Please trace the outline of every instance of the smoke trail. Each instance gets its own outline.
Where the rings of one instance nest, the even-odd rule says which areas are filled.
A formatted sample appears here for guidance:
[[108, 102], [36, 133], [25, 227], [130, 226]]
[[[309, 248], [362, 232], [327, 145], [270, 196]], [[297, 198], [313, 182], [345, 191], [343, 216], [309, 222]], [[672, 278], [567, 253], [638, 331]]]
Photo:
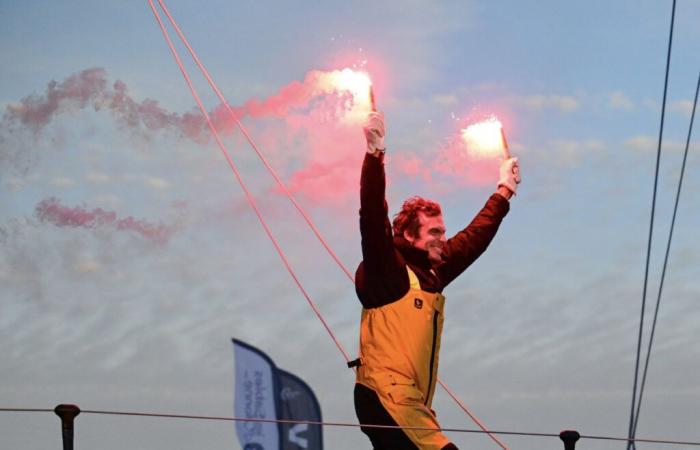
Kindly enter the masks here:
[[146, 131], [154, 131], [166, 128], [170, 128], [179, 131], [181, 135], [189, 138], [197, 142], [205, 142], [208, 136], [203, 135], [205, 127], [204, 120], [198, 112], [188, 112], [181, 115], [167, 111], [160, 106], [156, 100], [146, 99], [139, 103], [129, 96], [127, 92], [127, 85], [118, 79], [113, 86], [113, 90], [109, 91], [105, 97], [105, 104], [119, 121], [128, 128]]
[[[241, 119], [247, 116], [254, 118], [269, 118], [288, 119], [291, 115], [301, 113], [313, 114], [328, 121], [343, 122], [355, 125], [360, 124], [369, 110], [369, 79], [366, 74], [348, 69], [329, 71], [311, 70], [305, 76], [303, 81], [293, 81], [279, 89], [277, 93], [263, 99], [250, 99], [244, 102], [242, 106], [232, 108], [237, 119]], [[224, 105], [220, 105], [211, 112], [211, 116], [217, 129], [221, 131], [231, 131], [236, 123]]]
[[112, 227], [118, 230], [124, 230], [136, 232], [144, 238], [159, 245], [165, 245], [175, 231], [174, 227], [161, 224], [155, 225], [141, 219], [136, 219], [130, 216], [120, 219], [115, 212], [106, 211], [101, 208], [96, 208], [92, 210], [87, 210], [82, 207], [72, 207], [63, 206], [60, 201], [54, 197], [50, 197], [39, 202], [35, 208], [35, 214], [40, 222], [48, 222], [60, 227], [77, 227], [94, 229], [104, 227]]
[[[267, 145], [263, 148], [268, 152], [283, 145], [284, 150], [275, 155], [278, 162], [294, 167], [288, 178], [288, 187], [292, 192], [300, 193], [313, 202], [331, 204], [355, 193], [359, 180], [359, 169], [365, 146], [361, 125], [370, 109], [369, 96], [369, 78], [364, 74], [345, 69], [330, 71], [311, 70], [307, 73], [302, 81], [294, 81], [281, 88], [274, 94], [261, 100], [251, 99], [234, 109], [237, 118], [249, 117], [257, 119], [256, 126], [266, 143], [276, 141], [278, 145]], [[213, 117], [217, 130], [231, 131], [235, 126], [235, 121], [222, 105], [214, 110]]]
[[369, 79], [361, 73], [347, 69], [324, 72], [326, 71], [313, 70], [307, 73], [303, 82], [295, 81], [280, 89], [279, 93], [262, 101], [250, 100], [243, 107], [244, 112], [254, 117], [269, 116], [276, 116], [281, 117], [287, 115], [292, 108], [305, 108], [316, 98], [331, 95], [335, 95], [342, 99], [343, 108], [337, 112], [339, 116], [349, 114], [358, 107], [364, 113], [369, 112]]
[[[292, 81], [264, 99], [250, 99], [233, 108], [237, 119], [254, 118], [255, 135], [265, 142], [264, 151], [274, 157], [279, 170], [290, 182], [290, 189], [318, 202], [334, 202], [355, 194], [364, 144], [361, 123], [368, 111], [368, 83], [356, 72], [347, 69], [331, 71], [311, 70], [299, 81]], [[1, 132], [27, 130], [36, 137], [60, 114], [83, 109], [108, 112], [119, 126], [147, 138], [160, 130], [170, 130], [197, 143], [206, 142], [210, 137], [204, 121], [198, 112], [177, 113], [166, 110], [154, 99], [137, 100], [130, 96], [127, 85], [120, 80], [110, 83], [106, 71], [101, 68], [89, 68], [59, 81], [50, 81], [43, 95], [31, 95], [7, 107], [0, 126]], [[403, 152], [395, 154], [399, 174], [431, 182], [431, 171], [448, 183], [452, 178], [457, 185], [480, 184], [492, 179], [490, 162], [466, 160], [460, 142], [456, 139], [446, 147], [438, 149], [429, 160], [419, 156], [404, 156]], [[12, 164], [29, 166], [37, 157], [37, 150], [25, 139], [13, 135], [13, 144], [7, 139], [10, 135], [0, 132], [0, 164], [7, 160]], [[235, 121], [223, 105], [216, 105], [211, 114], [217, 129], [228, 134], [235, 132]], [[423, 149], [412, 149], [406, 155], [423, 155]]]
[[30, 128], [34, 133], [38, 132], [51, 121], [52, 117], [69, 101], [75, 103], [78, 108], [84, 108], [92, 101], [95, 109], [99, 109], [95, 103], [105, 92], [107, 82], [104, 75], [104, 69], [92, 68], [71, 76], [60, 83], [53, 80], [48, 84], [45, 95], [41, 96], [32, 95], [24, 98], [18, 105], [8, 105], [5, 115], [4, 120], [11, 123], [18, 122]]
[[64, 112], [92, 108], [95, 112], [106, 108], [113, 114], [119, 123], [127, 128], [144, 132], [167, 128], [177, 129], [183, 135], [197, 141], [202, 140], [203, 122], [198, 115], [187, 113], [181, 115], [167, 111], [160, 106], [156, 100], [148, 99], [138, 102], [128, 95], [126, 84], [118, 80], [109, 86], [106, 71], [102, 68], [89, 68], [68, 77], [60, 82], [53, 80], [48, 84], [44, 95], [32, 95], [25, 97], [15, 104], [8, 105], [3, 116], [2, 128], [11, 132], [27, 128], [36, 136], [58, 115]]
[[[3, 117], [3, 128], [27, 128], [37, 135], [59, 114], [66, 111], [90, 108], [97, 111], [107, 108], [121, 124], [131, 129], [151, 131], [167, 128], [178, 130], [182, 135], [199, 142], [203, 139], [204, 123], [198, 111], [181, 114], [169, 112], [160, 106], [157, 100], [148, 99], [138, 102], [129, 95], [127, 85], [118, 79], [110, 86], [104, 68], [88, 68], [59, 82], [52, 80], [48, 84], [44, 95], [28, 95], [15, 104], [8, 105]], [[252, 99], [234, 109], [240, 119], [245, 116], [258, 117], [285, 117], [291, 110], [308, 108], [315, 99], [333, 94], [343, 98], [346, 111], [335, 111], [337, 116], [350, 112], [356, 104], [365, 103], [364, 99], [359, 99], [356, 92], [352, 92], [353, 87], [342, 84], [347, 75], [347, 71], [334, 71], [326, 72], [314, 70], [306, 74], [304, 81], [294, 81], [283, 87], [275, 94], [262, 100]], [[231, 127], [232, 121], [222, 104], [211, 113], [217, 125]]]
[[439, 149], [434, 159], [430, 162], [430, 166], [433, 172], [439, 175], [449, 177], [450, 181], [457, 186], [482, 186], [491, 183], [496, 183], [499, 174], [498, 169], [500, 162], [499, 157], [476, 157], [468, 152], [468, 149], [460, 135], [454, 135], [445, 146]]
[[[358, 118], [364, 118], [368, 102], [359, 94], [364, 88], [353, 71], [326, 71], [312, 70], [300, 81], [293, 81], [270, 96], [262, 99], [250, 99], [234, 109], [237, 118], [251, 117], [256, 119], [257, 134], [276, 144], [270, 147], [282, 148], [278, 155], [284, 161], [296, 160], [290, 177], [300, 172], [296, 179], [295, 190], [311, 194], [319, 188], [327, 188], [329, 194], [351, 186], [353, 182], [339, 184], [326, 177], [327, 184], [299, 182], [305, 179], [312, 180], [303, 175], [311, 169], [303, 166], [314, 164], [347, 166], [348, 157], [353, 161], [362, 151], [361, 130]], [[111, 83], [104, 68], [89, 68], [72, 75], [61, 81], [50, 81], [42, 95], [30, 95], [6, 107], [0, 126], [0, 162], [5, 169], [15, 167], [26, 173], [39, 157], [37, 146], [32, 143], [32, 137], [36, 139], [62, 114], [83, 110], [108, 113], [120, 127], [147, 139], [160, 130], [170, 130], [183, 137], [199, 143], [205, 142], [210, 138], [203, 119], [198, 112], [177, 113], [166, 110], [154, 99], [137, 100], [130, 95], [126, 83], [119, 80]], [[221, 104], [212, 111], [213, 122], [221, 132], [230, 134], [235, 128], [235, 121]]]

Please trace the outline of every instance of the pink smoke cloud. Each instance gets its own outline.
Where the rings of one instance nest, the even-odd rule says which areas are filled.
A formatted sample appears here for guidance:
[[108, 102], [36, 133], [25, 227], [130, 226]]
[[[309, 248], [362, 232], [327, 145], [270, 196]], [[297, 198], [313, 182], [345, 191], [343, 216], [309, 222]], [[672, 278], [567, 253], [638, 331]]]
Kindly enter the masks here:
[[[102, 69], [93, 68], [85, 70], [77, 74], [70, 76], [60, 83], [53, 80], [47, 85], [45, 96], [30, 95], [24, 98], [16, 105], [9, 105], [5, 113], [4, 120], [10, 122], [19, 122], [36, 133], [49, 123], [52, 119], [67, 102], [73, 103], [79, 108], [85, 108], [90, 102], [94, 102], [103, 95], [106, 89], [107, 83]], [[99, 107], [94, 104], [95, 110]]]
[[438, 150], [436, 156], [430, 165], [434, 173], [447, 177], [454, 183], [459, 186], [482, 186], [496, 182], [499, 174], [498, 170], [500, 162], [499, 157], [476, 157], [469, 153], [463, 140], [459, 137], [455, 136], [443, 147]]
[[308, 75], [304, 82], [294, 81], [288, 85], [281, 88], [278, 93], [263, 100], [252, 99], [247, 101], [241, 109], [245, 113], [254, 117], [271, 116], [283, 117], [293, 108], [300, 108], [306, 106], [313, 95], [313, 83]]
[[[168, 111], [161, 107], [156, 99], [146, 99], [139, 102], [129, 95], [127, 85], [119, 79], [110, 85], [104, 68], [90, 68], [69, 76], [60, 82], [53, 80], [48, 83], [44, 95], [29, 95], [18, 102], [7, 106], [3, 116], [3, 128], [25, 127], [36, 134], [43, 130], [55, 117], [65, 111], [90, 108], [96, 111], [107, 109], [124, 127], [146, 131], [153, 131], [166, 128], [178, 130], [184, 136], [199, 142], [207, 138], [209, 131], [201, 114], [197, 111], [180, 114]], [[232, 107], [238, 119], [248, 116], [257, 118], [270, 117], [283, 117], [293, 111], [309, 108], [314, 100], [321, 99], [332, 94], [343, 99], [346, 111], [352, 109], [353, 97], [346, 90], [334, 85], [331, 78], [342, 72], [338, 71], [326, 72], [314, 70], [308, 73], [303, 81], [294, 81], [283, 87], [276, 93], [264, 99], [250, 99], [239, 107]], [[219, 105], [210, 112], [214, 123], [220, 131], [233, 129], [235, 122], [223, 105]]]
[[421, 179], [426, 183], [431, 183], [433, 180], [431, 166], [424, 159], [412, 152], [400, 153], [391, 156], [388, 162], [396, 168], [397, 172], [408, 177]]
[[126, 84], [118, 80], [109, 86], [105, 69], [100, 68], [90, 68], [68, 77], [60, 82], [53, 80], [48, 84], [44, 95], [31, 95], [21, 99], [19, 103], [8, 105], [3, 116], [3, 128], [7, 129], [26, 128], [36, 135], [40, 132], [59, 114], [65, 111], [92, 108], [95, 112], [107, 108], [121, 125], [129, 129], [144, 132], [167, 128], [177, 129], [183, 135], [197, 141], [203, 140], [204, 123], [199, 114], [186, 113], [181, 115], [167, 111], [160, 106], [156, 100], [148, 99], [138, 102], [128, 95]]
[[305, 197], [316, 203], [333, 204], [337, 202], [343, 203], [347, 195], [356, 195], [359, 191], [359, 178], [360, 164], [350, 158], [342, 161], [335, 161], [331, 163], [313, 162], [293, 174], [287, 184], [290, 191], [303, 193]]
[[342, 120], [359, 123], [368, 111], [368, 101], [357, 90], [362, 90], [363, 86], [348, 86], [344, 85], [349, 69], [330, 71], [310, 70], [301, 82], [296, 80], [282, 87], [275, 93], [264, 99], [253, 98], [246, 101], [240, 106], [232, 106], [233, 118], [224, 104], [220, 105], [209, 112], [213, 122], [218, 131], [229, 131], [235, 128], [235, 119], [240, 120], [247, 116], [254, 118], [271, 118], [286, 119], [293, 114], [303, 114], [336, 121]]
[[[281, 142], [290, 143], [301, 140], [305, 144], [293, 154], [295, 163], [302, 163], [288, 177], [288, 186], [293, 192], [302, 194], [313, 201], [330, 204], [357, 194], [360, 168], [365, 146], [361, 124], [368, 111], [362, 101], [357, 101], [352, 92], [340, 89], [331, 81], [339, 72], [309, 71], [302, 82], [295, 81], [282, 88], [275, 94], [263, 100], [250, 100], [235, 111], [241, 116], [247, 115], [261, 119], [273, 117], [282, 121], [284, 126], [264, 137], [267, 142], [276, 139]], [[461, 135], [455, 134], [442, 146], [433, 151], [417, 153], [411, 150], [390, 153], [387, 163], [392, 165], [394, 174], [420, 180], [429, 185], [434, 185], [441, 190], [453, 187], [482, 186], [497, 182], [499, 157], [477, 157], [468, 151]], [[220, 108], [217, 112], [220, 121], [227, 121]]]
[[[235, 120], [250, 117], [258, 119], [254, 125], [260, 132], [261, 140], [278, 150], [277, 159], [284, 162], [295, 161], [295, 168], [287, 177], [293, 179], [294, 189], [315, 198], [320, 198], [316, 191], [323, 188], [330, 198], [352, 183], [337, 183], [338, 178], [348, 178], [332, 167], [334, 163], [346, 168], [345, 161], [350, 158], [357, 160], [361, 157], [363, 145], [361, 128], [357, 121], [366, 114], [367, 105], [342, 83], [347, 82], [346, 71], [309, 71], [302, 81], [293, 81], [267, 98], [247, 100], [242, 106], [233, 106], [233, 117], [222, 104], [212, 109], [211, 116], [218, 131], [225, 134], [237, 132]], [[89, 68], [59, 81], [50, 81], [43, 95], [30, 95], [6, 108], [0, 128], [6, 131], [25, 129], [38, 136], [59, 114], [82, 109], [108, 112], [120, 126], [147, 137], [155, 131], [170, 129], [196, 142], [205, 142], [211, 135], [200, 112], [178, 113], [167, 111], [154, 99], [137, 100], [129, 95], [127, 85], [120, 80], [110, 83], [105, 70], [101, 68]], [[336, 175], [312, 179], [309, 174], [315, 172], [315, 163], [328, 168]], [[29, 158], [31, 147], [11, 152], [3, 149], [9, 159]], [[319, 186], [319, 179], [328, 180], [325, 186]], [[279, 172], [284, 175], [285, 166]]]
[[[359, 183], [359, 173], [365, 146], [361, 123], [368, 111], [368, 101], [345, 88], [337, 80], [348, 74], [341, 71], [310, 71], [302, 81], [295, 81], [281, 88], [274, 94], [262, 100], [254, 99], [246, 101], [243, 106], [235, 108], [236, 119], [247, 116], [259, 119], [254, 125], [256, 129], [253, 139], [266, 144], [261, 150], [267, 155], [272, 150], [272, 155], [278, 165], [282, 164], [281, 175], [287, 169], [294, 167], [286, 177], [289, 190], [316, 203], [332, 204], [351, 195], [356, 195]], [[220, 105], [213, 114], [217, 129], [232, 130], [236, 122], [224, 107]], [[276, 186], [272, 191], [281, 192]]]
[[[236, 121], [248, 117], [256, 119], [252, 124], [252, 137], [265, 145], [260, 150], [274, 161], [279, 174], [288, 181], [290, 190], [322, 203], [337, 201], [357, 194], [360, 167], [365, 145], [361, 124], [368, 111], [367, 100], [360, 91], [368, 90], [367, 86], [347, 84], [347, 71], [328, 71], [312, 70], [300, 81], [293, 81], [266, 98], [246, 100], [241, 106], [233, 106], [233, 117], [223, 105], [216, 106], [210, 113], [218, 131], [226, 135], [237, 132]], [[43, 96], [27, 96], [17, 104], [8, 106], [3, 119], [3, 127], [16, 126], [25, 127], [36, 134], [49, 124], [55, 116], [66, 110], [85, 108], [108, 111], [122, 127], [148, 135], [158, 130], [170, 129], [196, 142], [205, 142], [211, 134], [199, 112], [178, 113], [167, 111], [154, 99], [136, 100], [130, 96], [126, 84], [118, 80], [110, 84], [104, 69], [94, 68], [81, 71], [60, 82], [52, 81]], [[477, 160], [469, 157], [461, 140], [455, 137], [445, 146], [432, 153], [431, 157], [421, 156], [411, 150], [391, 155], [398, 174], [412, 178], [421, 178], [424, 182], [463, 185], [480, 185], [495, 181], [497, 170], [493, 160]]]
[[161, 224], [154, 225], [142, 219], [136, 219], [130, 216], [123, 218], [118, 218], [116, 213], [98, 208], [88, 210], [82, 207], [64, 207], [58, 199], [52, 197], [40, 201], [35, 208], [35, 216], [43, 223], [48, 222], [60, 227], [86, 228], [93, 229], [104, 227], [112, 227], [118, 230], [132, 231], [159, 245], [165, 245], [175, 231], [174, 227]]

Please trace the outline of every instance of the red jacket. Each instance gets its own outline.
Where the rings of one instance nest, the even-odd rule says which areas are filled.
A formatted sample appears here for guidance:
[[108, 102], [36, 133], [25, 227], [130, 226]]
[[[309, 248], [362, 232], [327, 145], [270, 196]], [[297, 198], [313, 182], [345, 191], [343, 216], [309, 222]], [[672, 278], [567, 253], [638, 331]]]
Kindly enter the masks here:
[[468, 226], [447, 241], [443, 253], [443, 262], [431, 271], [432, 265], [428, 258], [427, 251], [415, 248], [401, 236], [393, 236], [385, 195], [386, 184], [383, 159], [383, 155], [378, 158], [368, 154], [364, 159], [361, 177], [361, 200], [360, 219], [363, 259], [356, 272], [356, 292], [364, 308], [372, 308], [391, 303], [403, 297], [410, 288], [406, 265], [417, 275], [422, 289], [428, 292], [440, 292], [477, 259], [486, 249], [495, 235], [502, 220], [509, 211], [509, 201], [499, 194], [494, 193]]

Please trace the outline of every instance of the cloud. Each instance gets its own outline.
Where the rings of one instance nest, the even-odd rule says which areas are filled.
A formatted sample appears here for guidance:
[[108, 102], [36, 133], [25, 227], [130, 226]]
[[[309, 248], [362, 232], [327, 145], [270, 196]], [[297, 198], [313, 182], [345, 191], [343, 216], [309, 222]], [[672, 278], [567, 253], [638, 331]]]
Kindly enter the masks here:
[[625, 148], [636, 151], [651, 151], [656, 149], [658, 144], [658, 139], [651, 136], [645, 135], [639, 135], [626, 139], [624, 143]]
[[75, 180], [69, 177], [59, 176], [57, 176], [52, 178], [49, 182], [51, 186], [61, 188], [65, 187], [69, 187], [75, 185]]
[[117, 195], [113, 194], [104, 194], [100, 195], [96, 195], [93, 200], [94, 202], [104, 206], [109, 204], [112, 208], [122, 204], [123, 202], [121, 197]]
[[40, 201], [35, 208], [35, 214], [38, 220], [43, 223], [51, 223], [59, 227], [88, 228], [92, 229], [101, 228], [112, 228], [117, 230], [132, 231], [146, 239], [160, 245], [166, 244], [175, 231], [175, 227], [161, 224], [152, 224], [142, 219], [136, 219], [130, 216], [118, 218], [116, 213], [98, 208], [88, 210], [83, 207], [68, 207], [61, 204], [60, 200], [52, 197]]
[[441, 95], [436, 95], [432, 96], [432, 101], [436, 104], [445, 107], [457, 105], [459, 100], [457, 96], [452, 94], [443, 94]]
[[143, 180], [146, 185], [157, 190], [163, 190], [168, 189], [172, 187], [172, 183], [164, 179], [159, 177], [149, 176], [143, 176]]
[[608, 99], [608, 106], [612, 109], [629, 111], [634, 109], [635, 106], [633, 101], [626, 96], [622, 91], [616, 91], [609, 94]]
[[[156, 190], [166, 190], [174, 187], [171, 182], [164, 178], [152, 175], [144, 175], [128, 174], [114, 175], [102, 172], [91, 172], [84, 175], [84, 180], [90, 184], [101, 185], [105, 185], [119, 183], [126, 183], [130, 184], [135, 181], [139, 181], [149, 188]], [[69, 186], [75, 184], [72, 180], [62, 177], [58, 177], [56, 182], [50, 184], [57, 186]]]
[[89, 260], [84, 260], [77, 263], [73, 266], [74, 272], [84, 274], [96, 272], [102, 270], [102, 265], [97, 261], [91, 259]]
[[106, 184], [111, 182], [114, 180], [113, 176], [105, 173], [97, 172], [92, 172], [85, 175], [85, 180], [90, 183], [97, 184]]
[[690, 117], [692, 113], [693, 107], [693, 102], [690, 100], [680, 100], [672, 102], [669, 106], [669, 110], [673, 112], [677, 113], [686, 117]]
[[572, 140], [556, 140], [551, 142], [547, 147], [548, 154], [547, 158], [561, 166], [571, 168], [577, 166], [586, 154], [599, 152], [605, 149], [605, 144], [601, 141], [597, 139], [587, 139], [582, 141]]
[[561, 113], [566, 114], [576, 111], [580, 108], [580, 101], [576, 98], [571, 96], [553, 95], [526, 95], [524, 96], [516, 96], [511, 99], [512, 104], [524, 109], [537, 112], [542, 112], [546, 110], [554, 110]]
[[[655, 152], [658, 147], [658, 137], [654, 137], [649, 135], [636, 135], [624, 141], [624, 147], [632, 151], [645, 152]], [[662, 151], [667, 150], [675, 152], [682, 152], [685, 147], [685, 143], [664, 139], [662, 146]]]

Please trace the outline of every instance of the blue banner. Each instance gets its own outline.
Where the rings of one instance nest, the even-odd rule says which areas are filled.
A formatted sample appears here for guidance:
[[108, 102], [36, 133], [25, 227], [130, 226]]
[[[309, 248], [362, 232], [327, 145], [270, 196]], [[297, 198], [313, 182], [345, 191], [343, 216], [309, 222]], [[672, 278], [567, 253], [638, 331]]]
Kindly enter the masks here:
[[[321, 415], [320, 406], [312, 390], [303, 380], [288, 372], [277, 369], [280, 391], [280, 409], [277, 416], [281, 419], [290, 420], [301, 420], [313, 422], [321, 422]], [[281, 450], [322, 450], [322, 426], [310, 424], [286, 424], [282, 423], [279, 428], [282, 441]]]
[[[237, 339], [233, 339], [235, 368], [234, 413], [235, 417], [253, 419], [322, 422], [320, 406], [311, 388], [297, 376], [276, 367], [273, 361], [262, 351]], [[241, 422], [236, 422], [236, 431], [243, 450], [323, 450], [322, 426], [303, 423], [298, 424], [262, 422]]]

